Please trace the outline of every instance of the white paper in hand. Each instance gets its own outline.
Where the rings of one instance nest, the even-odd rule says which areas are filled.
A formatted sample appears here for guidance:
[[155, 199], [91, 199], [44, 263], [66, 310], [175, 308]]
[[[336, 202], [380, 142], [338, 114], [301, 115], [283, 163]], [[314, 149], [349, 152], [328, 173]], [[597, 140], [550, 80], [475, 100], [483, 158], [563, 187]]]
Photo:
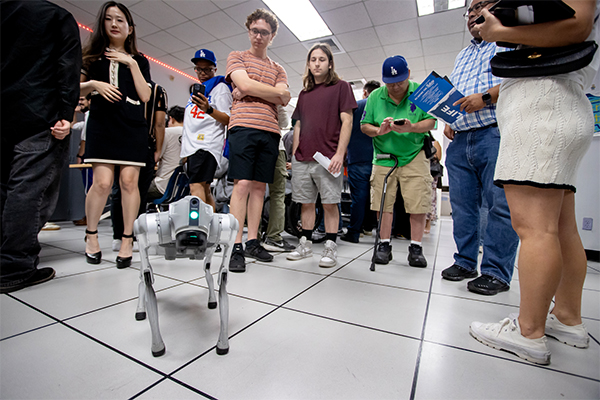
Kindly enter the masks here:
[[[321, 153], [317, 151], [313, 156], [313, 159], [318, 162], [321, 166], [327, 170], [328, 170], [331, 160], [327, 157], [325, 156]], [[341, 174], [341, 170], [335, 174], [331, 174], [336, 178]]]

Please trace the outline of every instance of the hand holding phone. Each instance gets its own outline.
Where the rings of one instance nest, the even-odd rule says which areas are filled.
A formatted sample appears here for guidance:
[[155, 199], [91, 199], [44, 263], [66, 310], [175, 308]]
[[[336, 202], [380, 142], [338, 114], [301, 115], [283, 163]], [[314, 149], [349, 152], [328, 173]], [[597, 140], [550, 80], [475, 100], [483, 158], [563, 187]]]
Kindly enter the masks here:
[[205, 93], [205, 87], [204, 85], [199, 83], [195, 83], [193, 86], [192, 95], [197, 96], [200, 94], [204, 95]]
[[393, 121], [394, 126], [395, 125], [399, 125], [400, 126], [405, 124], [407, 120], [405, 119], [397, 119]]

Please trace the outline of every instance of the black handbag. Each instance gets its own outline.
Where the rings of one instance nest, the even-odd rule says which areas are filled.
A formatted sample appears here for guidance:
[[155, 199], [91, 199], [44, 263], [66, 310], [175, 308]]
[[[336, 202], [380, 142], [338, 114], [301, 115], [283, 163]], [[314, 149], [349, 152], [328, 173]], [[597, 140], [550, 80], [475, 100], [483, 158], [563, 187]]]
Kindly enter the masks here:
[[430, 159], [436, 154], [437, 150], [433, 144], [435, 140], [429, 131], [426, 135], [425, 133], [424, 140], [423, 149], [425, 153], [426, 159]]
[[525, 48], [517, 50], [497, 53], [490, 61], [491, 69], [492, 74], [499, 77], [508, 78], [519, 78], [528, 77], [549, 76], [566, 73], [578, 70], [590, 64], [598, 47], [595, 41], [588, 41], [578, 44], [561, 47], [546, 48], [538, 47]]
[[437, 179], [443, 175], [443, 167], [440, 162], [437, 158], [434, 158], [430, 160], [430, 170], [431, 176], [436, 179]]

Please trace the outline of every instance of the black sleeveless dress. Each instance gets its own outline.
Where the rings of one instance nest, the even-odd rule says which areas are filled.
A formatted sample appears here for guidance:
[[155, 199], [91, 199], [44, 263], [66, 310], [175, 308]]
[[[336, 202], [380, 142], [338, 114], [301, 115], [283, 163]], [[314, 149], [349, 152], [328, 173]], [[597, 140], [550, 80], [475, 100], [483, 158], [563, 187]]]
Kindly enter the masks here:
[[[118, 87], [121, 94], [121, 99], [113, 104], [97, 93], [92, 96], [86, 134], [86, 147], [84, 161], [88, 163], [103, 163], [124, 165], [145, 166], [148, 148], [148, 129], [144, 113], [145, 103], [141, 102], [137, 93], [130, 69], [124, 64], [112, 62], [103, 56], [91, 64], [88, 71], [84, 71], [90, 79], [110, 83]], [[146, 58], [140, 55], [133, 57], [137, 62], [146, 82], [150, 82], [150, 75], [149, 64]]]

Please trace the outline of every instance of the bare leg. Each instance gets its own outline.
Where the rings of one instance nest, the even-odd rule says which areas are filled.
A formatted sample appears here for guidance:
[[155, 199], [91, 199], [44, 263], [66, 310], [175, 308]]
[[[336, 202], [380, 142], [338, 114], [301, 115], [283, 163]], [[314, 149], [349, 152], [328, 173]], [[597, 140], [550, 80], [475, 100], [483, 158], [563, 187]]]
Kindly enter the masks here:
[[303, 229], [310, 230], [314, 227], [315, 223], [316, 214], [315, 213], [315, 203], [308, 203], [306, 204], [302, 204], [301, 209], [301, 220]]
[[248, 240], [258, 239], [258, 231], [261, 219], [264, 200], [266, 185], [266, 183], [255, 181], [251, 181], [248, 203], [248, 212], [247, 216], [248, 220]]
[[247, 180], [235, 180], [230, 202], [230, 211], [238, 221], [240, 227], [237, 233], [235, 243], [242, 243], [243, 229], [246, 217], [246, 212], [251, 181]]
[[380, 235], [380, 239], [390, 239], [391, 235], [392, 226], [393, 220], [393, 213], [389, 212], [383, 212], [383, 217], [381, 217], [381, 213], [379, 211], [378, 214], [378, 218], [382, 218], [381, 221]]
[[[114, 166], [109, 164], [93, 164], [94, 181], [92, 186], [88, 192], [85, 203], [87, 223], [87, 230], [92, 231], [96, 231], [103, 210], [111, 190], [114, 174]], [[100, 251], [97, 235], [89, 235], [86, 241], [86, 252], [92, 254]]]
[[416, 242], [421, 242], [423, 237], [425, 226], [426, 214], [410, 214], [411, 232], [411, 240], [418, 241]]
[[[130, 166], [121, 166], [120, 177], [120, 186], [122, 194], [122, 200], [121, 200], [123, 211], [124, 234], [133, 234], [133, 224], [138, 215], [140, 200], [138, 185], [138, 182], [140, 167]], [[120, 250], [118, 254], [122, 258], [131, 256], [133, 248], [133, 238], [129, 238], [123, 237]]]
[[564, 196], [559, 223], [559, 237], [563, 261], [563, 266], [561, 279], [555, 295], [555, 306], [552, 312], [561, 322], [567, 325], [578, 325], [582, 323], [581, 316], [581, 307], [582, 291], [587, 269], [587, 259], [583, 245], [578, 232], [575, 215], [575, 196], [573, 192], [567, 191]]
[[323, 204], [325, 223], [325, 227], [326, 233], [333, 233], [337, 234], [339, 225], [339, 212], [337, 204]]
[[559, 219], [563, 202], [564, 191], [559, 189], [542, 189], [528, 186], [510, 185], [505, 185], [505, 192], [510, 210], [513, 227], [521, 239], [521, 247], [518, 261], [520, 286], [520, 309], [519, 322], [523, 336], [531, 339], [540, 338], [545, 334], [545, 321], [553, 297], [560, 282], [563, 270], [563, 262], [559, 237]]
[[210, 190], [210, 183], [206, 182], [200, 183], [190, 183], [190, 189], [191, 195], [199, 197], [203, 202], [212, 206], [214, 212], [216, 212], [216, 204], [214, 199]]

